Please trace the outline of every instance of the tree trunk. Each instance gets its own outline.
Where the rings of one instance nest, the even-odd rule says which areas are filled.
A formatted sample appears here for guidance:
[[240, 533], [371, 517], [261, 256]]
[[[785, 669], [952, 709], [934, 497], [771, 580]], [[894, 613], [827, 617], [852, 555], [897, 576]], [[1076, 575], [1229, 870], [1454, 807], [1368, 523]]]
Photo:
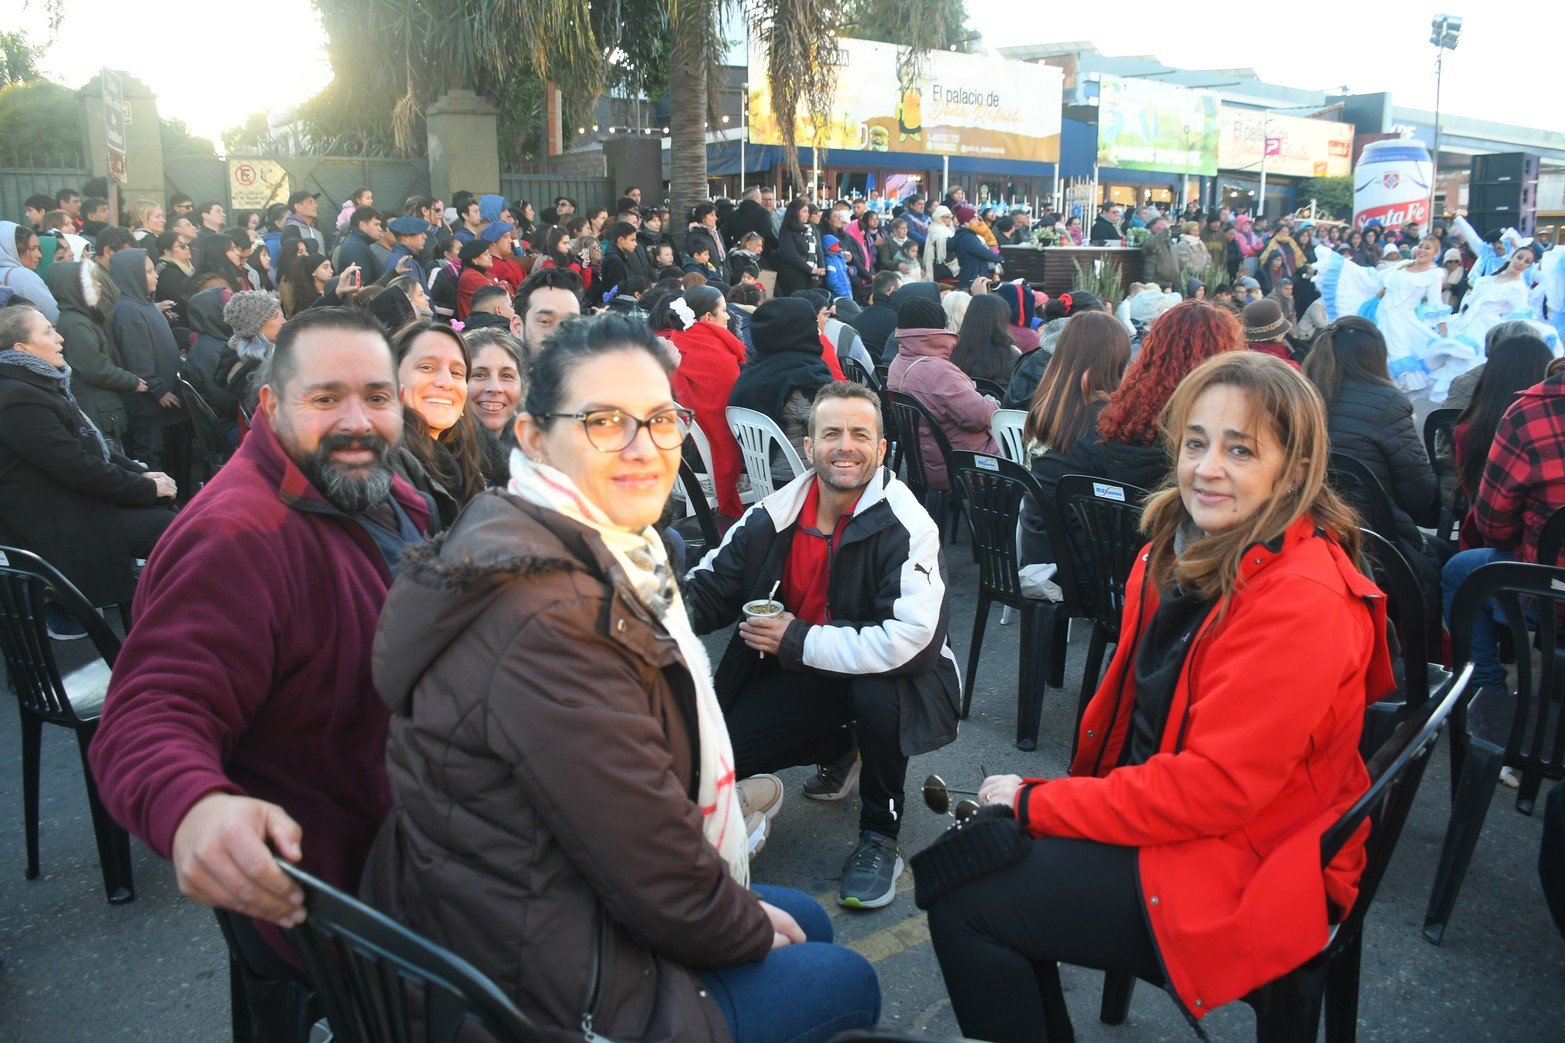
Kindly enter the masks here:
[[692, 206], [709, 198], [707, 175], [706, 124], [708, 105], [708, 56], [699, 43], [707, 36], [704, 30], [712, 15], [709, 6], [716, 0], [679, 0], [672, 22], [668, 85], [671, 111], [670, 210], [669, 230], [682, 247]]

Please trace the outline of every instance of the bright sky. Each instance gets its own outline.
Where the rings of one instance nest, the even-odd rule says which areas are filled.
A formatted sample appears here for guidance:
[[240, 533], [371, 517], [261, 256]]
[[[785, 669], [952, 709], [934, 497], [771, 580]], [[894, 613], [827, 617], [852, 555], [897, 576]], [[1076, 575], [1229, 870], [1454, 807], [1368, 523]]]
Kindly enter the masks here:
[[[1170, 20], [1168, 0], [1118, 0], [1110, 6], [1049, 4], [1047, 18], [1018, 18], [1016, 0], [966, 0], [971, 22], [990, 46], [1089, 40], [1107, 55], [1155, 55], [1169, 65], [1194, 68], [1251, 67], [1267, 82], [1332, 92], [1344, 83], [1356, 92], [1391, 91], [1399, 104], [1432, 110], [1434, 101], [1434, 48], [1427, 43], [1430, 17], [1441, 12], [1465, 17], [1460, 45], [1445, 63], [1443, 109], [1462, 115], [1565, 132], [1565, 108], [1554, 103], [1547, 49], [1565, 37], [1565, 4], [1488, 3], [1480, 13], [1416, 0], [1313, 0], [1308, 4], [1198, 6], [1199, 12]], [[185, 120], [195, 133], [213, 138], [255, 109], [284, 109], [307, 99], [329, 81], [331, 71], [320, 47], [309, 43], [321, 35], [309, 0], [269, 0], [261, 5], [204, 0], [162, 0], [150, 7], [117, 0], [67, 0], [60, 39], [43, 60], [44, 72], [75, 88], [106, 64], [126, 70], [157, 92], [161, 113]], [[40, 0], [27, 0], [20, 26], [38, 41], [45, 37]], [[1206, 16], [1223, 12], [1219, 26]]]
[[1441, 110], [1469, 117], [1565, 132], [1565, 110], [1555, 102], [1550, 52], [1565, 35], [1565, 4], [1456, 0], [1447, 7], [1438, 0], [1311, 0], [1307, 3], [1195, 5], [1193, 10], [1150, 0], [1119, 0], [1107, 5], [1051, 3], [1043, 19], [1018, 18], [1016, 0], [966, 0], [971, 24], [991, 47], [1088, 40], [1106, 55], [1154, 55], [1166, 64], [1182, 68], [1251, 68], [1267, 83], [1335, 93], [1345, 83], [1354, 93], [1391, 92], [1394, 104], [1433, 111], [1435, 99], [1435, 48], [1428, 42], [1431, 18], [1441, 13], [1463, 18], [1458, 49], [1446, 54]]

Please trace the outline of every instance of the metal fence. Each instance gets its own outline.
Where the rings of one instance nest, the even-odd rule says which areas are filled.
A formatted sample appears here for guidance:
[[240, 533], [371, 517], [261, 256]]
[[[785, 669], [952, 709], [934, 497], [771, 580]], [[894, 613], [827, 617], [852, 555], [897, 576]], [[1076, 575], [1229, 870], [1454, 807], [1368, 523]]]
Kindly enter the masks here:
[[24, 223], [24, 202], [30, 195], [42, 193], [52, 198], [61, 188], [70, 187], [80, 192], [84, 183], [91, 175], [74, 156], [24, 155], [15, 158], [26, 161], [15, 166], [0, 164], [0, 219]]
[[616, 201], [611, 180], [607, 178], [577, 178], [540, 174], [501, 173], [501, 193], [509, 200], [525, 200], [532, 203], [536, 213], [541, 215], [560, 195], [576, 200], [578, 211], [587, 206], [600, 205], [611, 208]]
[[227, 210], [229, 201], [227, 164], [224, 160], [209, 156], [169, 153], [164, 155], [165, 199], [158, 201], [164, 204], [176, 194], [188, 195], [197, 208], [208, 202], [221, 202]]

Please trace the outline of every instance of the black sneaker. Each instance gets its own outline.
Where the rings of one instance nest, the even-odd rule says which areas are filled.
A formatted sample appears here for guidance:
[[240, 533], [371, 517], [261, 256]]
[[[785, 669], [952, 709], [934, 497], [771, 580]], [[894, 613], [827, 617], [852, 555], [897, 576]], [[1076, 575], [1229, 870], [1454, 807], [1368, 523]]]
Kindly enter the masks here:
[[839, 905], [850, 908], [879, 908], [890, 904], [895, 897], [897, 881], [904, 869], [904, 862], [899, 853], [895, 839], [872, 831], [863, 831], [858, 845], [845, 865], [844, 876], [839, 893]]
[[45, 606], [45, 616], [46, 630], [49, 637], [58, 641], [70, 641], [86, 638], [88, 634], [86, 627], [69, 611], [49, 601]]
[[804, 783], [803, 794], [806, 798], [819, 801], [839, 801], [849, 795], [860, 774], [861, 764], [857, 742], [855, 741], [844, 756], [829, 764], [818, 765], [816, 774]]

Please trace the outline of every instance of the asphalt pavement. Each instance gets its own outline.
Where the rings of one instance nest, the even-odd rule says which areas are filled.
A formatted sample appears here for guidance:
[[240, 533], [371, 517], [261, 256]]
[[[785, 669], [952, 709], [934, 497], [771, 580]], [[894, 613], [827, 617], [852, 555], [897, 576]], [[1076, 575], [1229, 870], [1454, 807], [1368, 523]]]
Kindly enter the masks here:
[[[0, 1039], [33, 1041], [218, 1040], [229, 1038], [226, 952], [211, 912], [179, 896], [168, 866], [133, 840], [137, 894], [130, 904], [111, 908], [104, 899], [75, 742], [63, 729], [46, 729], [43, 755], [42, 876], [25, 880], [18, 725], [14, 714], [0, 713], [0, 1005]], [[1449, 769], [1444, 743], [1437, 751], [1366, 928], [1359, 1030], [1367, 1042], [1431, 1039], [1537, 1041], [1565, 1039], [1565, 944], [1547, 915], [1536, 872], [1541, 821], [1515, 812], [1512, 791], [1499, 788], [1443, 946], [1431, 946], [1419, 933], [1449, 809]], [[752, 869], [755, 881], [796, 887], [819, 896], [831, 909], [838, 940], [864, 954], [879, 971], [884, 1000], [883, 1025], [939, 1037], [958, 1033], [921, 912], [913, 904], [911, 873], [903, 875], [897, 900], [879, 911], [847, 911], [834, 906], [837, 885], [856, 836], [857, 798], [821, 805], [798, 796], [805, 769], [783, 773], [790, 795]], [[1013, 748], [1019, 625], [1000, 626], [996, 608], [986, 634], [972, 714], [953, 745], [913, 760], [901, 847], [908, 855], [932, 841], [949, 822], [923, 808], [916, 787], [927, 773], [939, 773], [953, 786], [975, 785], [983, 771], [1057, 776], [1065, 771], [1085, 645], [1084, 632], [1071, 642], [1066, 687], [1047, 693], [1038, 751], [1024, 754]], [[1068, 967], [1063, 977], [1079, 1040], [1180, 1040], [1194, 1037], [1168, 997], [1153, 987], [1139, 986], [1127, 1024], [1113, 1029], [1097, 1022], [1101, 975]], [[965, 544], [948, 550], [954, 599], [952, 645], [965, 664], [978, 579]], [[1214, 1041], [1254, 1039], [1254, 1018], [1247, 1007], [1237, 1003], [1208, 1015], [1203, 1026]], [[84, 641], [65, 650], [79, 661]]]

